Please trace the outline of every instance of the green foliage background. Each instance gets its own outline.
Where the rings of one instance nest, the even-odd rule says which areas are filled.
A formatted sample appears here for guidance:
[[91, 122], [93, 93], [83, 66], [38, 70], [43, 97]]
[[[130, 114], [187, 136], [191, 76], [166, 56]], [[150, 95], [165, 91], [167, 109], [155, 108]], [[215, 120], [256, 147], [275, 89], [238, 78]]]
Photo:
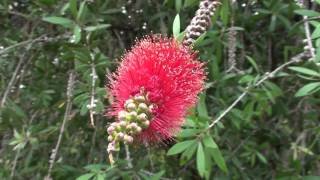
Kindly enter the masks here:
[[[48, 173], [50, 156], [61, 133], [62, 140], [51, 175], [53, 179], [215, 179], [319, 179], [320, 173], [320, 116], [320, 25], [319, 0], [308, 4], [308, 8], [301, 8], [294, 0], [246, 0], [236, 1], [222, 0], [222, 5], [212, 18], [213, 26], [196, 43], [194, 48], [199, 51], [200, 59], [207, 63], [207, 82], [205, 92], [199, 96], [199, 103], [188, 117], [182, 131], [176, 138], [176, 142], [146, 148], [138, 144], [129, 147], [133, 168], [128, 167], [126, 159], [127, 154], [124, 147], [119, 153], [116, 167], [109, 167], [106, 150], [107, 142], [105, 126], [114, 120], [104, 116], [105, 109], [111, 100], [105, 88], [107, 82], [106, 74], [115, 70], [125, 49], [130, 49], [136, 39], [152, 33], [173, 34], [178, 35], [188, 25], [198, 6], [199, 0], [129, 0], [1, 0], [0, 5], [0, 89], [1, 93], [0, 120], [0, 179], [43, 179]], [[306, 32], [303, 15], [310, 26], [312, 42], [315, 49], [315, 58], [304, 59], [281, 70], [257, 86], [257, 82], [296, 55], [310, 49], [305, 47]], [[64, 132], [60, 133], [67, 105], [67, 85], [70, 72], [76, 73], [71, 111], [67, 118]], [[93, 89], [96, 106], [91, 110], [95, 111], [95, 128], [90, 125], [88, 104], [91, 103], [93, 68], [98, 76]], [[237, 99], [246, 90], [246, 96], [212, 128], [208, 129], [209, 125]], [[235, 55], [236, 69], [230, 71], [230, 55], [228, 51], [234, 44], [236, 48]], [[234, 41], [230, 40], [230, 31], [233, 32]]]

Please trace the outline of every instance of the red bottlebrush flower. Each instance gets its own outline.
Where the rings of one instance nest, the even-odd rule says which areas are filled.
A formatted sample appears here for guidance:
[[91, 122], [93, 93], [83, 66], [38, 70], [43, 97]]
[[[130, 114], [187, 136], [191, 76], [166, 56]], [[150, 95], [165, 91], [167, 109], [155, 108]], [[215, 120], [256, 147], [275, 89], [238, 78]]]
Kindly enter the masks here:
[[[124, 111], [136, 108], [138, 113], [140, 109], [145, 108], [148, 113], [142, 115], [150, 120], [144, 129], [135, 136], [142, 142], [147, 143], [152, 143], [163, 140], [170, 139], [180, 128], [183, 122], [188, 109], [196, 103], [197, 95], [203, 88], [205, 74], [202, 63], [198, 61], [196, 55], [191, 48], [180, 44], [174, 39], [153, 36], [144, 38], [135, 45], [132, 50], [126, 53], [122, 59], [122, 62], [116, 73], [111, 76], [111, 82], [110, 91], [115, 100], [112, 105], [113, 108], [109, 114], [114, 116], [120, 114], [118, 118], [120, 119]], [[133, 102], [133, 97], [139, 99], [145, 97], [144, 105], [132, 104], [128, 105], [128, 103]], [[137, 117], [136, 112], [132, 115]]]

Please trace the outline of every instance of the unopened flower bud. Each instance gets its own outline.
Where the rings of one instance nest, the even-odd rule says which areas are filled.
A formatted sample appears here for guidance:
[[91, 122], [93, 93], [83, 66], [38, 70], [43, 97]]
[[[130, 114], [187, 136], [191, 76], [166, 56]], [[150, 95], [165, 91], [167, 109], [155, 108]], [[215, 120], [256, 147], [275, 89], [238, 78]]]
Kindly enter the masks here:
[[134, 100], [135, 98], [135, 101], [140, 102], [145, 102], [145, 97], [143, 96], [135, 96]]
[[144, 113], [142, 113], [138, 115], [138, 119], [141, 121], [146, 121], [147, 119], [147, 115]]
[[110, 134], [108, 137], [108, 141], [113, 141], [113, 138]]
[[117, 135], [117, 137], [121, 140], [123, 140], [124, 136], [125, 135], [121, 132], [120, 131]]
[[133, 118], [137, 117], [138, 113], [137, 115], [137, 112], [133, 111], [128, 114]]
[[125, 111], [119, 111], [118, 116], [119, 120], [123, 121], [127, 119], [126, 118], [127, 112]]
[[151, 104], [148, 109], [150, 113], [151, 111], [152, 113], [153, 108], [154, 110], [154, 106], [155, 105]]
[[125, 126], [126, 128], [127, 123], [124, 121], [120, 121], [119, 123], [120, 127], [124, 128]]
[[134, 127], [134, 130], [137, 126], [138, 127], [137, 123], [134, 122], [130, 124], [133, 129]]
[[134, 111], [136, 109], [136, 105], [133, 103], [129, 103], [129, 105], [128, 103], [126, 107], [128, 111]]
[[129, 144], [131, 144], [133, 141], [133, 137], [128, 135], [125, 135], [124, 137], [124, 141]]
[[126, 107], [128, 104], [133, 103], [134, 103], [134, 100], [132, 99], [128, 99], [127, 101], [126, 99], [124, 106]]
[[107, 130], [108, 134], [112, 134], [114, 132], [115, 128], [113, 126], [109, 126]]
[[144, 111], [147, 111], [148, 110], [148, 106], [144, 103], [140, 103], [138, 107], [140, 109]]
[[144, 128], [148, 128], [150, 124], [150, 121], [146, 120], [147, 121], [142, 122], [142, 124]]
[[140, 133], [142, 130], [143, 129], [139, 126], [138, 125], [135, 129], [136, 134], [137, 133]]
[[114, 127], [115, 128], [117, 124], [117, 122], [113, 122], [113, 124], [112, 122], [110, 126]]

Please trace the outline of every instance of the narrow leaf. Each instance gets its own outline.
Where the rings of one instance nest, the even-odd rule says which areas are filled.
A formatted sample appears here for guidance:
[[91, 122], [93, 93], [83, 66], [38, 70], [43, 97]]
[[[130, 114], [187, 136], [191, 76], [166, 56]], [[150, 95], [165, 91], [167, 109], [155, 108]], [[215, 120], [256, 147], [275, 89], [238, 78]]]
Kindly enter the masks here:
[[218, 148], [214, 148], [212, 149], [211, 147], [210, 151], [214, 161], [216, 162], [219, 168], [223, 171], [227, 173], [228, 172], [227, 167], [225, 163], [224, 159], [219, 149]]
[[178, 13], [175, 17], [174, 21], [173, 22], [173, 28], [172, 26], [173, 30], [172, 28], [174, 38], [177, 38], [180, 32], [180, 17]]
[[186, 149], [194, 143], [197, 141], [193, 140], [186, 140], [188, 141], [184, 141], [176, 144], [172, 147], [171, 147], [167, 153], [167, 155], [174, 155], [180, 153]]
[[306, 74], [304, 75], [316, 76], [320, 76], [320, 73], [317, 72], [313, 70], [307, 68], [295, 66], [290, 67], [288, 68], [299, 73]]
[[299, 97], [309, 95], [319, 90], [320, 90], [319, 87], [320, 89], [320, 82], [316, 82], [314, 83], [310, 83], [306, 85], [299, 89], [295, 95], [297, 97]]
[[202, 144], [200, 143], [198, 144], [197, 157], [197, 168], [199, 173], [201, 177], [203, 177], [205, 173], [205, 157]]
[[44, 17], [43, 20], [44, 21], [54, 24], [60, 25], [67, 28], [72, 26], [73, 22], [72, 20], [66, 18], [60, 17], [53, 16], [49, 17]]

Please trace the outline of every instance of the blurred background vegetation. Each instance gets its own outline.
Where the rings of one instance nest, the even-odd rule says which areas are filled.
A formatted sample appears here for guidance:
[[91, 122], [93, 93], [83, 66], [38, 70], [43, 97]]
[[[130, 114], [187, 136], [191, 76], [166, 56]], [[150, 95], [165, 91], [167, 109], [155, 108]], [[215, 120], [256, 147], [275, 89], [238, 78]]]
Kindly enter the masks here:
[[[222, 4], [216, 14], [212, 17], [213, 25], [195, 44], [194, 48], [199, 51], [199, 58], [206, 63], [207, 81], [205, 92], [199, 96], [199, 103], [192, 111], [175, 142], [146, 148], [138, 144], [129, 147], [129, 151], [122, 150], [119, 154], [117, 167], [110, 167], [106, 157], [107, 135], [105, 126], [115, 120], [105, 117], [105, 109], [112, 100], [105, 88], [107, 83], [106, 74], [114, 71], [120, 62], [122, 54], [133, 45], [136, 39], [152, 33], [159, 33], [171, 36], [173, 32], [182, 31], [188, 25], [198, 6], [200, 0], [0, 0], [0, 140], [0, 179], [81, 179], [222, 179], [306, 179], [311, 180], [320, 179], [320, 52], [320, 16], [319, 9], [320, 1], [268, 0], [221, 0]], [[239, 102], [220, 120], [207, 129], [239, 96]], [[311, 51], [311, 57], [292, 61], [293, 57], [302, 53]], [[274, 73], [268, 74], [283, 64], [287, 65]], [[128, 166], [128, 157], [131, 157], [132, 167]], [[91, 119], [95, 124], [94, 128], [90, 123]], [[243, 92], [247, 93], [241, 98]]]

